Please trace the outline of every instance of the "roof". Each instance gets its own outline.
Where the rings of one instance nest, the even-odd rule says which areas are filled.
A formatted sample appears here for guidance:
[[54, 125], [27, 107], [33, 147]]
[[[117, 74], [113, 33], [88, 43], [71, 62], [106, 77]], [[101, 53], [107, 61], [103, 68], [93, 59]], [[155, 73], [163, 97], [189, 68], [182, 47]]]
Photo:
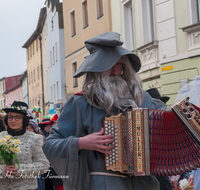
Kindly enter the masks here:
[[5, 77], [5, 91], [7, 91], [12, 88], [19, 84], [20, 83], [20, 79], [22, 75], [15, 75], [17, 76]]
[[22, 75], [20, 79], [21, 83], [27, 75], [27, 69]]
[[43, 27], [45, 22], [46, 16], [46, 7], [43, 7], [40, 11], [40, 13], [37, 26], [36, 29], [30, 37], [25, 43], [22, 47], [23, 48], [28, 48], [34, 41], [42, 32]]

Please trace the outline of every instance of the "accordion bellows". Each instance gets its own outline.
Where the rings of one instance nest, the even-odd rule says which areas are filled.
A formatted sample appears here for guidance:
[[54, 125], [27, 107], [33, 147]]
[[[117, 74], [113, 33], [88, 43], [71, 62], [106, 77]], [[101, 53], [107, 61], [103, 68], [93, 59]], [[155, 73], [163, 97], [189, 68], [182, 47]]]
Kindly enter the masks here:
[[105, 168], [108, 170], [117, 171], [125, 174], [137, 176], [151, 175], [160, 176], [167, 176], [181, 174], [194, 170], [200, 166], [200, 119], [199, 108], [189, 102], [187, 98], [184, 99], [176, 103], [166, 110], [150, 110], [143, 108], [139, 108], [128, 110], [124, 113], [104, 119], [103, 125], [104, 127], [104, 134], [110, 134], [114, 136], [114, 142], [111, 144], [105, 144], [109, 146], [113, 144], [114, 148], [110, 150], [113, 154], [105, 156]]

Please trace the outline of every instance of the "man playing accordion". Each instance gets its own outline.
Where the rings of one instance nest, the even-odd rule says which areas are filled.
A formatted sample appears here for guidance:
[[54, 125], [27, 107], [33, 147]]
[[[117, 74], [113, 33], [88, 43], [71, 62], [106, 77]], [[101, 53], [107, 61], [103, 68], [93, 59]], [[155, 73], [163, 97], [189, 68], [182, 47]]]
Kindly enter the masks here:
[[108, 32], [85, 41], [86, 47], [91, 54], [84, 60], [82, 64], [74, 75], [75, 79], [85, 74], [85, 80], [83, 84], [82, 92], [76, 94], [72, 96], [63, 107], [57, 123], [52, 129], [50, 135], [43, 144], [43, 149], [45, 154], [53, 166], [57, 174], [68, 177], [63, 180], [65, 190], [89, 190], [113, 190], [159, 190], [159, 184], [154, 176], [132, 177], [127, 175], [123, 175], [117, 172], [107, 171], [104, 166], [104, 158], [105, 154], [111, 154], [107, 151], [114, 146], [107, 146], [104, 144], [113, 142], [113, 135], [104, 135], [103, 126], [103, 119], [112, 115], [116, 115], [130, 107], [134, 108], [165, 109], [166, 105], [158, 99], [152, 99], [142, 88], [142, 84], [137, 74], [141, 66], [139, 58], [134, 54], [121, 46], [124, 43], [120, 41], [120, 34], [112, 32]]

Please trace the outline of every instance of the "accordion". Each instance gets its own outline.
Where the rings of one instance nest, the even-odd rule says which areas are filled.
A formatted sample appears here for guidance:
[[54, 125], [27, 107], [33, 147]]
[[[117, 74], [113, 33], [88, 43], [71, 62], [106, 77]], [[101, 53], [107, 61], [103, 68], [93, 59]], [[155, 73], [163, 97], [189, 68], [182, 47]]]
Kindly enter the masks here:
[[116, 116], [106, 117], [103, 122], [104, 134], [109, 134], [114, 136], [114, 142], [110, 144], [105, 144], [108, 146], [114, 145], [114, 148], [110, 150], [111, 155], [105, 155], [104, 163], [107, 170], [117, 171], [124, 174], [139, 176], [149, 175], [162, 176], [168, 176], [186, 173], [199, 167], [200, 167], [200, 119], [199, 108], [189, 102], [189, 98], [185, 98], [178, 102], [177, 102], [168, 109], [164, 110], [159, 110], [153, 109], [149, 110], [145, 108], [133, 108], [122, 113]]

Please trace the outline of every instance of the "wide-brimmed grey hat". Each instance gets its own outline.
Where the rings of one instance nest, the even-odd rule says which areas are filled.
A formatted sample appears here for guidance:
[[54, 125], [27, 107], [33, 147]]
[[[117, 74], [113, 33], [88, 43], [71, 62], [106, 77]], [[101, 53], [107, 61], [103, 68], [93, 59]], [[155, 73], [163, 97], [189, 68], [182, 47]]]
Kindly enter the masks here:
[[116, 62], [124, 55], [127, 55], [135, 71], [138, 72], [141, 66], [141, 63], [139, 57], [121, 46], [123, 43], [120, 39], [120, 34], [115, 32], [107, 32], [102, 34], [85, 41], [85, 45], [88, 50], [90, 53], [90, 55], [86, 57], [82, 64], [81, 65], [73, 76], [75, 78], [81, 77], [83, 75], [88, 72], [103, 72], [108, 70], [113, 67]]

